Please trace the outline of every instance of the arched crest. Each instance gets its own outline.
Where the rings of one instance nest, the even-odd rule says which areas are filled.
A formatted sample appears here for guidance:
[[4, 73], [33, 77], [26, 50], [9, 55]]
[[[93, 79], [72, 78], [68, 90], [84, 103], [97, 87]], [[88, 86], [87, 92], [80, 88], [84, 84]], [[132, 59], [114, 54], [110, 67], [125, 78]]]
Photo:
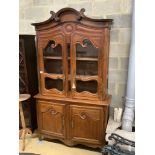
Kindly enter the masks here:
[[48, 20], [38, 23], [33, 23], [31, 24], [37, 28], [35, 29], [38, 29], [42, 27], [43, 26], [47, 26], [45, 25], [50, 26], [48, 25], [53, 24], [55, 27], [57, 24], [69, 22], [74, 22], [81, 23], [85, 24], [85, 22], [89, 22], [89, 25], [103, 27], [103, 26], [107, 26], [109, 27], [112, 23], [112, 19], [93, 19], [88, 17], [84, 14], [85, 10], [83, 7], [80, 11], [78, 11], [72, 8], [64, 8], [55, 13], [54, 11], [50, 11], [51, 16]]
[[60, 10], [56, 13], [52, 11], [50, 11], [50, 15], [51, 14], [53, 19], [56, 21], [61, 21], [61, 17], [64, 18], [61, 16], [66, 16], [68, 13], [71, 17], [71, 14], [73, 18], [74, 16], [75, 20], [80, 20], [83, 16], [84, 18], [84, 14], [85, 10], [83, 7], [78, 13], [78, 11], [72, 8], [64, 8]]

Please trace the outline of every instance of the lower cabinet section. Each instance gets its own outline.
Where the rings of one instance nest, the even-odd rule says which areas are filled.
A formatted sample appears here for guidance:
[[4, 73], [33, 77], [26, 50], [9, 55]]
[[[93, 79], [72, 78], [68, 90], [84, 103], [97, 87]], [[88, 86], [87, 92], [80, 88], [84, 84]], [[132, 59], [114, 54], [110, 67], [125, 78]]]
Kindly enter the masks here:
[[104, 144], [105, 135], [107, 116], [107, 106], [94, 106], [89, 105], [89, 106], [81, 104], [79, 105], [74, 104], [69, 102], [70, 103], [55, 103], [52, 101], [42, 101], [38, 100], [37, 105], [37, 109], [38, 127], [40, 135], [53, 139], [58, 139], [62, 141], [66, 144], [71, 146], [77, 144], [82, 144], [93, 147], [102, 147]]

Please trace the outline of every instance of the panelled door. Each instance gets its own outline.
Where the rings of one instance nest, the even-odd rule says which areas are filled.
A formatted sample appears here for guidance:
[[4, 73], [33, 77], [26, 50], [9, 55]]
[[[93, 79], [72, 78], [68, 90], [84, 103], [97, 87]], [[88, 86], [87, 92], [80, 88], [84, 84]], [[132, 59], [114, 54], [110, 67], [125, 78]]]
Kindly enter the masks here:
[[54, 135], [54, 136], [65, 137], [65, 105], [56, 103], [56, 104], [51, 102], [39, 101], [37, 105], [38, 119], [38, 123], [39, 131], [42, 133]]
[[50, 95], [61, 96], [65, 96], [67, 92], [67, 86], [65, 65], [66, 63], [66, 49], [65, 36], [61, 33], [55, 33], [55, 35], [53, 31], [52, 35], [45, 38], [41, 37], [38, 40], [39, 43], [38, 44], [39, 55], [38, 59], [40, 59], [40, 65], [39, 63], [40, 73], [40, 81], [41, 91], [43, 95]]
[[101, 46], [100, 48], [102, 40], [101, 36], [103, 34], [99, 31], [91, 30], [92, 29], [86, 31], [82, 31], [77, 29], [77, 30], [71, 37], [71, 57], [72, 57], [71, 61], [72, 81], [71, 86], [72, 94], [73, 98], [87, 99], [100, 100], [102, 95], [101, 96], [102, 87], [101, 82], [102, 84], [102, 77], [101, 79], [102, 72], [100, 68], [101, 68]]
[[102, 123], [104, 118], [102, 118], [103, 116], [103, 112], [102, 108], [97, 107], [81, 106], [72, 105], [70, 106], [70, 110], [71, 124], [70, 122], [71, 128], [71, 140], [74, 141], [85, 142], [95, 144], [100, 144], [102, 140], [102, 136], [100, 135], [104, 135], [102, 133], [103, 127], [103, 123]]

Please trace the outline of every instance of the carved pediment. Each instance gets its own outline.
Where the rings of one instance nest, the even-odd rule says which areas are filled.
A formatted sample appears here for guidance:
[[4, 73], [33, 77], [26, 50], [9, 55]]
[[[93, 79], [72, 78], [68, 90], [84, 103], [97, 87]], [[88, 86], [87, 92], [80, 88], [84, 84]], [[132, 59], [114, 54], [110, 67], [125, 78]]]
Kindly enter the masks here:
[[56, 13], [52, 11], [50, 11], [50, 15], [51, 14], [53, 19], [56, 21], [62, 21], [60, 22], [67, 21], [77, 21], [81, 19], [84, 15], [85, 9], [83, 8], [79, 11], [76, 10], [72, 8], [65, 8], [60, 10]]
[[95, 23], [97, 27], [99, 25], [101, 28], [103, 25], [110, 26], [112, 23], [112, 19], [93, 19], [88, 17], [84, 14], [85, 10], [83, 7], [80, 11], [78, 11], [72, 8], [64, 8], [55, 13], [54, 11], [50, 11], [51, 16], [48, 20], [38, 23], [33, 23], [31, 24], [37, 28], [41, 26], [47, 26], [45, 25], [49, 26], [50, 22], [52, 25], [53, 23], [55, 27], [57, 24], [69, 22], [77, 22], [85, 24], [85, 22], [86, 22], [91, 25], [95, 25]]

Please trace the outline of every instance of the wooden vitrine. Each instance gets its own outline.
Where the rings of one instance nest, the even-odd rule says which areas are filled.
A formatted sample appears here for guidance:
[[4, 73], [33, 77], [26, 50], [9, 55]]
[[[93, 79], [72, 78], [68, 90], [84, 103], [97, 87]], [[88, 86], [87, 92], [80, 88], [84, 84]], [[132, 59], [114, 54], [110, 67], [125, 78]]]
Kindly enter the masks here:
[[67, 145], [82, 144], [94, 147], [103, 147], [105, 140], [105, 131], [107, 123], [108, 111], [108, 107], [111, 100], [111, 96], [107, 94], [108, 67], [109, 41], [110, 37], [109, 35], [110, 27], [112, 23], [112, 19], [93, 19], [89, 18], [84, 15], [84, 8], [79, 12], [71, 8], [64, 8], [55, 13], [51, 11], [51, 17], [46, 21], [39, 23], [33, 23], [36, 30], [38, 61], [39, 94], [35, 96], [37, 100], [37, 107], [38, 129], [41, 137], [47, 137], [53, 139], [58, 139], [62, 141]]

